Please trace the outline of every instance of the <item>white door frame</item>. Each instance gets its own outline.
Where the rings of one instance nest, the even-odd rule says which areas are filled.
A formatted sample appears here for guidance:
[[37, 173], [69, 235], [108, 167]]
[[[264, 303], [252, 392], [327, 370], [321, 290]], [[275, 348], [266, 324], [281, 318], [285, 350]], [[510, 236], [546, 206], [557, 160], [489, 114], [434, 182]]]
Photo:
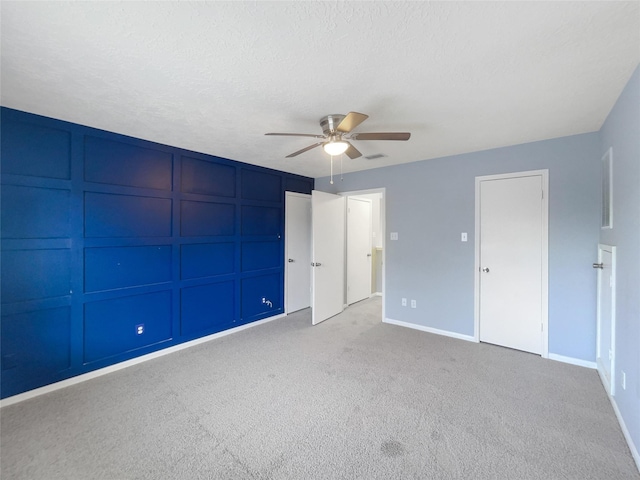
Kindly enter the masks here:
[[386, 252], [386, 200], [387, 196], [385, 187], [377, 188], [353, 191], [341, 192], [337, 194], [344, 196], [354, 196], [378, 193], [382, 194], [380, 206], [380, 234], [382, 237], [382, 318], [383, 321], [386, 317]]
[[596, 365], [598, 373], [605, 388], [611, 396], [615, 396], [616, 386], [615, 366], [616, 360], [616, 258], [616, 247], [609, 245], [598, 243], [598, 263], [602, 263], [602, 251], [606, 250], [611, 252], [611, 275], [613, 284], [611, 288], [611, 360], [609, 385], [607, 385], [607, 380], [598, 360], [602, 357], [600, 350], [601, 344], [601, 297], [602, 279], [601, 270], [598, 271], [597, 294], [597, 324], [596, 347]]
[[[286, 209], [285, 212], [285, 241], [284, 264], [284, 315], [288, 314], [287, 307], [288, 291], [287, 264], [289, 256], [288, 255], [288, 237], [286, 234], [287, 229], [286, 220]], [[286, 196], [293, 196], [307, 199], [311, 200], [311, 195], [307, 194], [303, 194], [295, 192], [285, 191], [285, 210], [286, 208]], [[309, 258], [309, 263], [311, 260]]]
[[481, 176], [475, 177], [475, 252], [474, 275], [474, 342], [480, 342], [480, 185], [482, 181], [534, 176], [541, 176], [542, 184], [542, 272], [542, 304], [541, 308], [542, 314], [542, 358], [549, 358], [548, 333], [548, 240], [549, 176], [548, 169]]

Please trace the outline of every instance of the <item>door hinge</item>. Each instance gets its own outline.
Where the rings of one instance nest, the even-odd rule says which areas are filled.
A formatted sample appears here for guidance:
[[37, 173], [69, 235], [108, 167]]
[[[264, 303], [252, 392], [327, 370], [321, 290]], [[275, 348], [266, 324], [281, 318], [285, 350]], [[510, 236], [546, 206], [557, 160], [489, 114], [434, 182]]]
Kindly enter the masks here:
[[544, 199], [544, 190], [542, 190], [541, 193], [541, 198]]

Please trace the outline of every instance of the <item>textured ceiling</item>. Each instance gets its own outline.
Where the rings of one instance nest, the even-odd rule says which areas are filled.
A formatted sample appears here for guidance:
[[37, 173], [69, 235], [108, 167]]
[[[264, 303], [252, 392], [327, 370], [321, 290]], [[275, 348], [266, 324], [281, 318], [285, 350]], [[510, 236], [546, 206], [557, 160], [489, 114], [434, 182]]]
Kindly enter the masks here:
[[319, 119], [328, 114], [358, 111], [371, 117], [355, 131], [411, 131], [409, 142], [354, 141], [364, 155], [385, 154], [384, 159], [344, 159], [344, 172], [426, 159], [598, 130], [640, 59], [640, 2], [253, 2], [1, 2], [1, 105], [245, 162], [316, 177], [329, 175], [328, 157], [318, 148], [290, 160], [283, 157], [314, 142], [314, 138], [264, 137], [265, 132], [321, 133]]

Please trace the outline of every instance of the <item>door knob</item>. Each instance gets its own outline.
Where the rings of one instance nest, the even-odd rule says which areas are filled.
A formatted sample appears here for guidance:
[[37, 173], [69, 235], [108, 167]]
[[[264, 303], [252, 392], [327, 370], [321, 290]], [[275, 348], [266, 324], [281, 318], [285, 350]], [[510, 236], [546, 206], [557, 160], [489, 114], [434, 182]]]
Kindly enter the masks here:
[[367, 257], [371, 257], [372, 255], [373, 254], [369, 253], [368, 252]]
[[592, 267], [595, 269], [603, 269], [603, 263], [594, 263], [593, 262]]
[[321, 266], [321, 263], [317, 262], [315, 264], [316, 268], [317, 267]]
[[293, 263], [294, 261], [294, 259], [289, 258], [288, 261], [289, 263]]
[[489, 273], [490, 271], [491, 270], [487, 267], [483, 268], [482, 267], [482, 271], [486, 273]]

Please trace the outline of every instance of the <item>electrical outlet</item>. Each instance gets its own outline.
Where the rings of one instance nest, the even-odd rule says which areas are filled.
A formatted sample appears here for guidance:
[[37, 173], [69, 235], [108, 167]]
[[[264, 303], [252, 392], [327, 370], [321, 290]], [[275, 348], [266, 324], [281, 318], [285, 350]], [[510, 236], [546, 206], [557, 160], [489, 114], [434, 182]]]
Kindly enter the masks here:
[[411, 308], [417, 308], [417, 304], [416, 300], [413, 300], [412, 298], [411, 303]]
[[626, 374], [623, 370], [621, 373], [621, 385], [623, 390], [626, 390]]
[[262, 297], [262, 304], [265, 304], [266, 302], [266, 297]]
[[135, 326], [137, 336], [138, 335], [142, 335], [144, 332], [144, 324], [139, 324]]
[[398, 232], [391, 232], [390, 235], [390, 240], [398, 240]]
[[407, 305], [407, 298], [402, 298], [401, 303], [403, 304], [401, 305], [406, 307]]

